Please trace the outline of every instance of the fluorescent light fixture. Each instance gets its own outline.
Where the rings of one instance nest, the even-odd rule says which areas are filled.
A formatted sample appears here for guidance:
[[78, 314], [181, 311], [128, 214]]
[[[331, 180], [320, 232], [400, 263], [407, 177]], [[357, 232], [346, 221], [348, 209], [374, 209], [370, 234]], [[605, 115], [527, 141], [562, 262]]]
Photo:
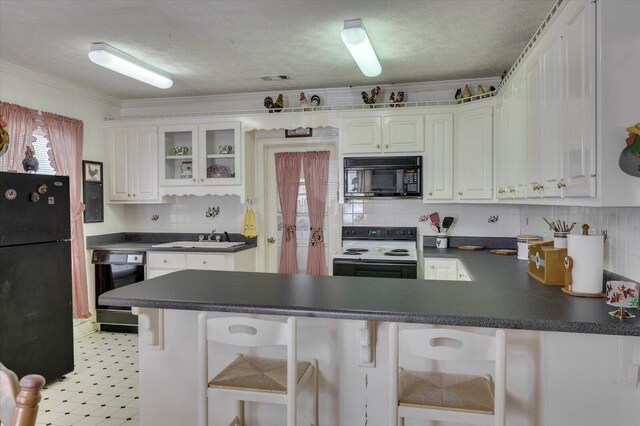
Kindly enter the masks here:
[[381, 74], [381, 66], [362, 23], [362, 19], [344, 20], [344, 28], [341, 34], [342, 39], [355, 61], [364, 75], [368, 77], [375, 77]]
[[171, 75], [126, 53], [119, 50], [105, 43], [92, 43], [90, 52], [88, 54], [90, 60], [96, 64], [158, 88], [165, 89], [172, 87], [173, 83]]

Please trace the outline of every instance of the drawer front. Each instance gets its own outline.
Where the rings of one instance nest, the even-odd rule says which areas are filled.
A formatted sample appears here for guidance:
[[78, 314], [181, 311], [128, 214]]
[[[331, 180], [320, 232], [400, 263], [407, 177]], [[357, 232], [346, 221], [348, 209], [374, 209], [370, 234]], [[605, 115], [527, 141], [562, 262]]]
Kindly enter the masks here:
[[186, 264], [187, 262], [187, 269], [212, 270], [226, 270], [226, 264], [225, 255], [207, 254], [188, 254]]
[[148, 266], [151, 268], [162, 268], [181, 269], [185, 269], [186, 265], [185, 254], [181, 253], [159, 252], [148, 252]]
[[179, 271], [181, 269], [151, 269], [151, 267], [148, 271], [147, 276], [146, 278], [149, 279], [157, 277], [168, 274], [170, 273]]

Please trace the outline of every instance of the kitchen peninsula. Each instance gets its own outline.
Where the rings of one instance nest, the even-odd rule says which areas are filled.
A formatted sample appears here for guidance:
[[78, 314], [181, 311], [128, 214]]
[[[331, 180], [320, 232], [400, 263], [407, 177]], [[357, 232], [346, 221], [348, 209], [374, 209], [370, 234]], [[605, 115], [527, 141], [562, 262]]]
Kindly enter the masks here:
[[[383, 425], [386, 418], [387, 322], [393, 322], [507, 329], [508, 365], [507, 375], [508, 393], [507, 420], [526, 419], [525, 424], [556, 424], [563, 414], [555, 395], [565, 392], [567, 386], [587, 401], [603, 397], [591, 394], [589, 386], [580, 386], [582, 370], [592, 373], [600, 368], [606, 376], [604, 363], [615, 356], [615, 348], [640, 346], [640, 319], [621, 321], [606, 314], [610, 309], [602, 299], [576, 298], [563, 294], [559, 287], [542, 285], [526, 275], [526, 263], [484, 252], [476, 253], [426, 248], [425, 256], [459, 258], [473, 278], [470, 282], [435, 281], [346, 277], [323, 277], [245, 272], [181, 271], [109, 292], [101, 297], [101, 301], [114, 305], [135, 307], [144, 320], [140, 332], [140, 418], [143, 425], [170, 419], [178, 423], [195, 424], [198, 374], [197, 313], [210, 310], [213, 315], [266, 315], [308, 317], [299, 319], [299, 357], [317, 358], [322, 379], [320, 383], [320, 424], [362, 424], [366, 417], [370, 425]], [[264, 424], [277, 424], [283, 414], [253, 405], [248, 411], [250, 419], [259, 417]], [[637, 398], [637, 390], [613, 388], [632, 403]], [[605, 415], [583, 407], [579, 419]], [[221, 349], [213, 357], [229, 360], [234, 354]], [[561, 404], [579, 404], [577, 397]], [[213, 412], [224, 413], [226, 407], [220, 406]]]

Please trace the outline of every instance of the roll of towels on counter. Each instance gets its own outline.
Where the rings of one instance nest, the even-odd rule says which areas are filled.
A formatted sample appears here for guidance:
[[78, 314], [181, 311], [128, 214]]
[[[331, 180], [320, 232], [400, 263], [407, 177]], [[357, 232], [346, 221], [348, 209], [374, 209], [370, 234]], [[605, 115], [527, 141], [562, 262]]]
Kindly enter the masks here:
[[604, 238], [602, 235], [568, 235], [568, 241], [567, 254], [573, 259], [572, 280], [572, 291], [576, 293], [599, 293], [603, 291], [603, 282], [602, 278], [603, 274]]

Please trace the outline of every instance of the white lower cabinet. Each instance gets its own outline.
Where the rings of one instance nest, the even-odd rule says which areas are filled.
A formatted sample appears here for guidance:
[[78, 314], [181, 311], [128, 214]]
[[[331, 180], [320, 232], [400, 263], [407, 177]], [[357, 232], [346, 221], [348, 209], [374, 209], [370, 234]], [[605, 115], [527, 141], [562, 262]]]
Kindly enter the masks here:
[[425, 258], [424, 267], [424, 276], [426, 280], [433, 280], [470, 281], [469, 275], [461, 262], [457, 259], [431, 258]]
[[186, 269], [203, 270], [238, 271], [255, 271], [256, 253], [256, 249], [252, 248], [238, 252], [232, 253], [178, 252], [149, 252], [147, 256], [147, 279]]

